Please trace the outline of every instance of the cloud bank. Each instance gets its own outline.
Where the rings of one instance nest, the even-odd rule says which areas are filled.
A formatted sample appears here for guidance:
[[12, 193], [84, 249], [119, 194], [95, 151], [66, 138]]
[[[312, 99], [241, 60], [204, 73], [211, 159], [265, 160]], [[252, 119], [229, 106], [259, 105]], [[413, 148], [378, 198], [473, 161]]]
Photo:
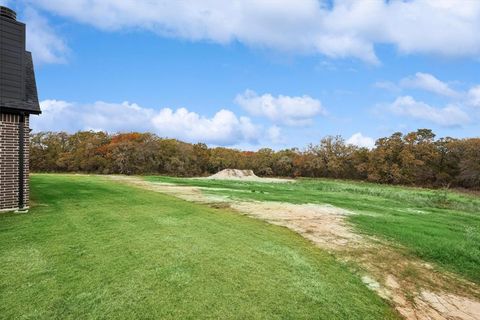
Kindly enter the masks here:
[[27, 50], [31, 51], [35, 60], [35, 63], [43, 64], [58, 63], [64, 63], [68, 60], [66, 57], [69, 51], [69, 49], [62, 37], [56, 33], [56, 32], [49, 24], [47, 19], [39, 14], [36, 10], [30, 9], [25, 10], [25, 22], [27, 25], [27, 31], [26, 38]]
[[398, 0], [372, 0], [368, 1], [348, 0], [336, 0], [332, 2], [325, 0], [234, 0], [228, 1], [220, 0], [198, 1], [192, 0], [178, 1], [160, 0], [156, 1], [144, 0], [78, 0], [74, 1], [54, 0], [27, 0], [31, 6], [105, 30], [112, 31], [127, 29], [140, 29], [152, 31], [160, 35], [198, 41], [207, 41], [224, 44], [237, 41], [246, 45], [303, 54], [320, 54], [332, 58], [354, 57], [372, 64], [380, 63], [374, 47], [379, 44], [390, 44], [403, 54], [430, 54], [449, 57], [478, 57], [480, 51], [480, 1]]
[[449, 104], [442, 108], [432, 106], [425, 102], [417, 101], [410, 95], [405, 95], [397, 97], [395, 101], [387, 105], [384, 109], [397, 115], [427, 121], [445, 127], [460, 127], [477, 120], [476, 112], [472, 108], [480, 107], [480, 85], [476, 85], [472, 86], [468, 89], [458, 90], [453, 89], [448, 83], [441, 80], [429, 73], [417, 72], [416, 74], [403, 78], [397, 83], [389, 81], [381, 81], [374, 83], [374, 87], [396, 93], [410, 89], [419, 89], [444, 98], [448, 98]]
[[311, 124], [316, 116], [326, 114], [326, 110], [322, 106], [321, 102], [318, 100], [306, 95], [294, 97], [282, 95], [275, 97], [268, 93], [267, 94], [259, 95], [255, 92], [251, 90], [247, 90], [242, 94], [237, 95], [235, 102], [243, 108], [250, 114], [254, 116], [264, 117], [276, 124], [291, 126], [299, 126]]
[[358, 132], [358, 133], [353, 134], [350, 138], [346, 140], [346, 143], [349, 144], [364, 148], [372, 149], [375, 145], [375, 141], [373, 138], [366, 136], [365, 137], [362, 133]]
[[249, 118], [236, 116], [232, 111], [222, 109], [210, 118], [182, 108], [175, 110], [165, 108], [158, 110], [142, 107], [136, 104], [127, 102], [118, 103], [97, 102], [90, 104], [80, 104], [57, 100], [46, 100], [41, 102], [41, 107], [43, 112], [41, 117], [32, 117], [31, 124], [32, 128], [35, 132], [42, 131], [59, 131], [74, 132], [80, 130], [106, 131], [112, 133], [133, 131], [152, 132], [164, 137], [175, 138], [192, 143], [203, 142], [215, 145], [232, 145], [240, 143], [256, 143], [263, 133], [263, 129], [251, 122]]
[[460, 93], [454, 90], [446, 83], [438, 79], [434, 76], [427, 73], [418, 72], [413, 76], [405, 78], [400, 81], [400, 85], [403, 87], [420, 89], [434, 93], [440, 95], [448, 97], [459, 97]]
[[455, 105], [448, 105], [443, 108], [437, 108], [429, 105], [429, 104], [416, 100], [410, 96], [401, 96], [388, 106], [389, 110], [395, 114], [401, 116], [406, 116], [420, 120], [424, 120], [445, 127], [458, 127], [470, 123], [471, 119], [461, 108]]
[[472, 87], [468, 92], [468, 104], [474, 107], [480, 107], [480, 85], [479, 85]]

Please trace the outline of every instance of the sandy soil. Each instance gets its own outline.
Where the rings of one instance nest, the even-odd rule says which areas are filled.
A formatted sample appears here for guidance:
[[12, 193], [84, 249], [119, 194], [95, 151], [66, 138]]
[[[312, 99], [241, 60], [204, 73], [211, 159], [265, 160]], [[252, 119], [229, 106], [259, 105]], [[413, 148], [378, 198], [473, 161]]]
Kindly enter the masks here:
[[227, 169], [225, 169], [217, 173], [206, 178], [206, 179], [221, 180], [237, 180], [257, 182], [277, 182], [279, 183], [292, 182], [295, 180], [291, 179], [269, 178], [264, 178], [256, 176], [252, 170]]
[[299, 205], [275, 202], [235, 201], [225, 197], [215, 197], [203, 193], [201, 188], [161, 183], [151, 183], [135, 177], [109, 176], [109, 179], [125, 182], [146, 189], [164, 193], [189, 201], [207, 204], [216, 207], [229, 207], [240, 213], [267, 221], [274, 224], [286, 227], [298, 233], [320, 247], [332, 253], [356, 267], [366, 285], [391, 303], [405, 319], [429, 320], [434, 319], [454, 319], [475, 320], [480, 319], [480, 290], [477, 285], [458, 278], [454, 275], [440, 272], [430, 265], [407, 254], [406, 250], [375, 238], [356, 233], [344, 218], [355, 213], [329, 205], [319, 205], [307, 204]]

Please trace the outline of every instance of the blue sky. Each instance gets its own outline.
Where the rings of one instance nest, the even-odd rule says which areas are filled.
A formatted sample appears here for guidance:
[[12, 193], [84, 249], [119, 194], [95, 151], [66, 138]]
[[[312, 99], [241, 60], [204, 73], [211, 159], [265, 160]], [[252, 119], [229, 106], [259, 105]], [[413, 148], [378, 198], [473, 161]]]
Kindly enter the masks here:
[[301, 147], [318, 142], [322, 136], [340, 134], [351, 143], [371, 147], [375, 139], [399, 131], [405, 132], [430, 127], [438, 136], [469, 137], [480, 135], [480, 1], [466, 0], [460, 2], [435, 0], [411, 1], [335, 1], [326, 3], [314, 0], [276, 1], [235, 0], [226, 5], [224, 1], [146, 1], [80, 0], [68, 2], [58, 0], [0, 1], [18, 11], [20, 19], [28, 24], [28, 47], [33, 53], [36, 65], [37, 84], [44, 114], [31, 120], [33, 130], [66, 131], [86, 130], [127, 131], [147, 131], [192, 142], [198, 141], [247, 149]]

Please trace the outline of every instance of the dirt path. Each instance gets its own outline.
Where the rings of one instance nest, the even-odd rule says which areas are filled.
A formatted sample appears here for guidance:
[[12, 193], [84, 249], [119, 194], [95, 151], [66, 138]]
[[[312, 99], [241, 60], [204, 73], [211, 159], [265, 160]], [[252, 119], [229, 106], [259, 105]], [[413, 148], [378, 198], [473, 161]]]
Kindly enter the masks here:
[[216, 207], [229, 207], [240, 213], [267, 221], [274, 224], [286, 227], [300, 234], [320, 247], [333, 253], [338, 257], [359, 267], [357, 272], [363, 275], [362, 279], [367, 286], [389, 301], [407, 319], [429, 320], [434, 319], [447, 319], [480, 320], [480, 290], [478, 286], [447, 273], [437, 271], [430, 265], [408, 254], [405, 250], [375, 238], [355, 233], [344, 217], [355, 213], [329, 205], [317, 205], [309, 204], [297, 205], [288, 203], [247, 201], [235, 201], [228, 198], [208, 195], [202, 192], [202, 188], [150, 182], [135, 177], [117, 176], [108, 176], [108, 178], [150, 190], [168, 194], [189, 201], [206, 204]]

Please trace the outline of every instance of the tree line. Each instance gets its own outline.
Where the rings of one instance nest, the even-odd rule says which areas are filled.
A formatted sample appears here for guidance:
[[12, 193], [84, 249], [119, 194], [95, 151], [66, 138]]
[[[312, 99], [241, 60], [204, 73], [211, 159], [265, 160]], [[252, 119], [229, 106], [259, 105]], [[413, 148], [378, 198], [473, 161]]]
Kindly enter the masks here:
[[437, 139], [430, 129], [421, 129], [405, 134], [399, 132], [377, 140], [374, 148], [369, 149], [347, 144], [341, 136], [329, 136], [322, 138], [318, 144], [311, 144], [302, 150], [295, 148], [276, 151], [266, 148], [253, 152], [221, 147], [210, 147], [202, 143], [192, 144], [173, 139], [165, 139], [149, 133], [130, 133], [110, 134], [103, 132], [83, 131], [72, 134], [61, 132], [43, 132], [32, 134], [30, 142], [30, 164], [32, 172], [78, 172], [108, 174], [162, 174], [176, 176], [199, 176], [212, 174], [226, 168], [251, 169], [259, 176], [308, 177], [321, 177], [360, 180], [382, 183], [423, 186], [443, 187], [447, 186], [480, 189], [480, 138], [457, 139], [448, 137]]

